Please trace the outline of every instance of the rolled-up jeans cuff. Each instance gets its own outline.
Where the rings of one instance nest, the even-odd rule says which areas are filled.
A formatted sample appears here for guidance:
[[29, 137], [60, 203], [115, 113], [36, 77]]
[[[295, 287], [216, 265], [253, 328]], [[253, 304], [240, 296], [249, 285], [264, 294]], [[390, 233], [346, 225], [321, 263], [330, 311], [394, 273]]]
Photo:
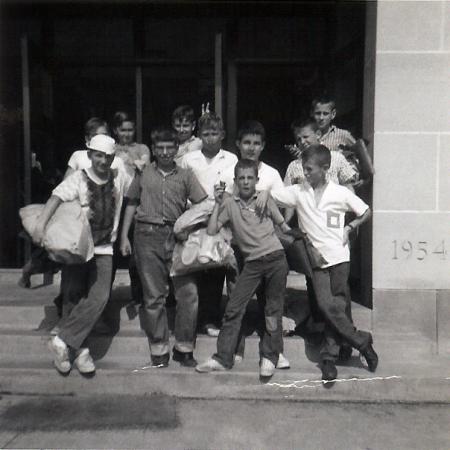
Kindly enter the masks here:
[[169, 353], [169, 343], [167, 342], [168, 343], [164, 343], [156, 344], [150, 343], [150, 352], [152, 356], [159, 356], [164, 355]]
[[177, 342], [174, 344], [174, 348], [180, 352], [185, 353], [189, 353], [194, 351], [194, 343], [181, 342]]

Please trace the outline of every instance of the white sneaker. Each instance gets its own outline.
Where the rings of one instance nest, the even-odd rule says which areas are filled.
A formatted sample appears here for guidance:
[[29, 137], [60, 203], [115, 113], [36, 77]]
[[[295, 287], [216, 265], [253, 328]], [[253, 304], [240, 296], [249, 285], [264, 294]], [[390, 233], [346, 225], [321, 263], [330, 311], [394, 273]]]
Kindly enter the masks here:
[[57, 336], [54, 336], [48, 343], [48, 347], [53, 357], [53, 362], [57, 370], [62, 373], [68, 373], [71, 369], [71, 364], [69, 358], [69, 354], [67, 345]]
[[228, 369], [224, 367], [224, 366], [214, 359], [211, 358], [205, 362], [197, 365], [195, 368], [196, 371], [201, 373], [205, 373], [213, 371], [224, 371], [228, 370]]
[[220, 331], [215, 325], [209, 324], [205, 326], [205, 328], [206, 334], [211, 337], [218, 337], [220, 332]]
[[74, 361], [75, 366], [76, 366], [80, 373], [84, 374], [93, 373], [96, 369], [93, 360], [89, 353], [89, 348], [84, 348], [80, 349], [76, 352], [77, 357]]
[[234, 357], [234, 364], [238, 364], [242, 363], [244, 357], [241, 355], [235, 354]]
[[288, 359], [282, 354], [280, 353], [277, 365], [276, 364], [276, 369], [290, 369], [290, 363]]
[[269, 377], [273, 375], [275, 371], [275, 366], [270, 360], [266, 358], [262, 358], [261, 361], [260, 372], [260, 376], [265, 377]]

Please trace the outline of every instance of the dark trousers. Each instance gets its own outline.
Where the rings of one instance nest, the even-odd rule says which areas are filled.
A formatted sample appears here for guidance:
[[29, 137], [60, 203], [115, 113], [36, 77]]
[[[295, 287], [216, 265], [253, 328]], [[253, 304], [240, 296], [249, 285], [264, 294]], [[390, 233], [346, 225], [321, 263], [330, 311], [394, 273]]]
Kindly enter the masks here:
[[206, 269], [195, 273], [198, 291], [199, 304], [198, 305], [198, 330], [202, 331], [206, 325], [211, 324], [215, 325], [218, 328], [220, 328], [223, 316], [222, 303], [222, 296], [224, 284], [226, 276], [226, 267], [217, 267], [219, 268]]
[[[140, 309], [140, 317], [141, 327], [145, 332], [148, 338], [151, 355], [155, 356], [169, 353], [169, 330], [165, 303], [168, 292], [168, 279], [172, 262], [173, 251], [175, 244], [175, 235], [171, 226], [161, 226], [143, 223], [136, 223], [135, 230], [134, 249], [138, 269], [143, 289], [143, 303]], [[176, 301], [175, 344], [176, 349], [182, 352], [192, 352], [195, 346], [198, 305], [198, 298], [194, 275], [188, 274], [181, 276], [173, 277]]]
[[276, 251], [254, 260], [245, 262], [244, 267], [238, 278], [230, 299], [227, 304], [221, 329], [217, 341], [217, 352], [212, 356], [225, 367], [232, 368], [234, 361], [234, 356], [243, 317], [248, 303], [252, 297], [261, 281], [265, 281], [266, 290], [265, 321], [265, 329], [260, 342], [260, 357], [265, 357], [277, 365], [279, 354], [283, 352], [282, 319], [288, 270], [287, 263], [284, 250]]
[[[244, 314], [240, 331], [239, 332], [238, 340], [235, 351], [235, 354], [243, 357], [245, 352], [245, 339], [248, 333], [250, 334], [256, 331], [261, 339], [265, 329], [264, 310], [266, 302], [265, 287], [264, 280], [262, 280], [255, 291], [257, 300], [258, 310], [256, 314], [251, 314], [247, 309]], [[238, 273], [227, 271], [226, 277], [227, 283], [227, 290], [229, 298], [230, 298], [236, 284], [237, 278], [242, 271], [244, 266], [244, 257], [239, 248], [235, 245], [232, 246], [236, 260]]]
[[58, 335], [67, 345], [75, 349], [82, 347], [85, 340], [101, 315], [110, 296], [112, 275], [112, 256], [108, 255], [94, 255], [94, 258], [84, 264], [68, 265], [64, 266], [64, 282], [62, 285], [64, 300], [64, 308], [63, 323], [60, 331]]
[[349, 263], [346, 262], [322, 269], [313, 269], [313, 280], [312, 278], [317, 303], [325, 319], [325, 329], [324, 344], [320, 352], [322, 360], [334, 360], [338, 358], [339, 354], [340, 343], [342, 338], [346, 341], [353, 347], [359, 350], [365, 347], [369, 341], [370, 337], [370, 333], [363, 331], [357, 330], [352, 321], [348, 316], [346, 311], [347, 305]]

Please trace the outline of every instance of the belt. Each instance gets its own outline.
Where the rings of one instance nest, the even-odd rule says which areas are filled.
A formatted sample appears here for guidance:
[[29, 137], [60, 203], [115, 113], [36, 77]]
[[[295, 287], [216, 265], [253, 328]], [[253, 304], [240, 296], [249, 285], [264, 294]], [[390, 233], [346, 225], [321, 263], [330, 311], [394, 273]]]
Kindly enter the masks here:
[[138, 221], [139, 224], [150, 225], [157, 227], [174, 227], [174, 222], [168, 221], [164, 221], [161, 223], [144, 222]]

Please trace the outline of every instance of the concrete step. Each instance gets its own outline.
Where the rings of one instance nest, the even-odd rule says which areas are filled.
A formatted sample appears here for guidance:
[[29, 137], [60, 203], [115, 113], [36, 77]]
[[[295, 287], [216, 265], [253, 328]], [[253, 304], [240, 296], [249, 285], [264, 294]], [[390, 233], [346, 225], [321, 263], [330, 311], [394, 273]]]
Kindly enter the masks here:
[[[35, 358], [48, 358], [46, 346], [50, 330], [57, 324], [58, 320], [53, 300], [59, 293], [59, 284], [39, 286], [29, 289], [20, 288], [15, 281], [21, 272], [0, 271], [10, 281], [1, 285], [0, 300], [0, 357], [4, 363], [15, 360], [18, 353], [25, 361], [31, 361]], [[139, 360], [139, 364], [145, 364], [149, 358], [147, 340], [139, 325], [138, 308], [127, 307], [130, 297], [129, 279], [126, 271], [118, 271], [112, 293], [112, 298], [105, 311], [107, 320], [113, 331], [113, 336], [91, 336], [92, 352], [95, 358], [108, 363], [117, 364], [126, 359]], [[385, 333], [374, 335], [376, 351], [395, 353], [397, 358], [411, 358], [435, 353], [434, 343], [418, 334], [394, 334]], [[288, 279], [287, 301], [294, 301], [301, 306], [299, 310], [307, 308], [306, 289], [303, 276], [291, 272]], [[372, 331], [372, 311], [353, 302], [353, 315], [355, 324], [360, 329]], [[199, 334], [196, 355], [199, 359], [209, 357], [215, 350], [215, 340]], [[302, 339], [298, 337], [285, 339], [286, 355], [293, 354], [296, 358], [305, 353], [305, 347]], [[247, 357], [258, 361], [258, 337], [249, 337], [247, 341]], [[168, 308], [169, 323], [173, 325], [175, 310]], [[302, 343], [302, 351], [298, 350], [298, 342]]]
[[[141, 395], [161, 392], [183, 398], [209, 398], [266, 399], [271, 401], [376, 402], [450, 402], [448, 383], [450, 379], [450, 359], [436, 355], [435, 344], [417, 333], [374, 333], [374, 346], [381, 360], [375, 375], [370, 373], [356, 351], [348, 362], [338, 365], [339, 377], [332, 389], [323, 389], [317, 347], [298, 336], [284, 338], [284, 353], [291, 363], [291, 370], [277, 370], [271, 380], [262, 380], [259, 376], [258, 336], [251, 335], [246, 340], [246, 349], [244, 361], [229, 371], [210, 374], [199, 374], [172, 361], [166, 370], [147, 368], [150, 357], [146, 336], [140, 329], [136, 311], [125, 307], [130, 298], [128, 273], [121, 271], [116, 278], [108, 316], [120, 324], [115, 335], [93, 335], [89, 338], [91, 351], [96, 361], [96, 376], [91, 379], [81, 376], [75, 369], [66, 377], [59, 375], [53, 366], [47, 345], [50, 330], [58, 321], [53, 300], [59, 293], [58, 275], [53, 284], [41, 286], [43, 280], [34, 277], [32, 289], [22, 289], [17, 284], [21, 271], [0, 272], [0, 393], [44, 395], [90, 395], [111, 393]], [[304, 278], [297, 274], [289, 274], [287, 299], [298, 301], [302, 306], [306, 299]], [[195, 358], [200, 362], [210, 357], [216, 350], [216, 338], [198, 335]], [[372, 312], [354, 303], [353, 313], [355, 323], [359, 329], [372, 330]]]
[[[147, 364], [150, 358], [147, 338], [142, 330], [134, 330], [124, 331], [120, 330], [115, 336], [107, 335], [91, 335], [87, 341], [94, 360], [116, 367], [126, 368], [132, 366], [141, 366]], [[47, 348], [47, 343], [50, 338], [49, 333], [42, 331], [20, 331], [0, 329], [0, 367], [9, 367], [19, 361], [31, 368], [35, 367], [36, 362], [49, 360], [49, 352]], [[433, 353], [433, 343], [417, 334], [394, 334], [384, 333], [374, 336], [374, 346], [381, 360], [385, 357], [394, 361], [413, 361], [422, 359]], [[294, 364], [298, 363], [309, 365], [311, 361], [317, 363], [319, 359], [319, 344], [315, 345], [307, 342], [298, 336], [284, 338], [284, 355]], [[199, 335], [197, 341], [195, 352], [196, 359], [200, 361], [209, 358], [216, 350], [216, 338], [212, 338], [205, 335]], [[246, 338], [245, 360], [257, 365], [259, 361], [259, 338], [255, 334]], [[355, 349], [350, 362], [359, 365], [359, 355]]]
[[172, 361], [167, 369], [154, 369], [130, 360], [130, 364], [118, 366], [111, 362], [101, 361], [96, 363], [96, 375], [92, 378], [81, 376], [74, 367], [69, 376], [61, 376], [52, 366], [51, 359], [36, 361], [33, 367], [18, 361], [0, 369], [0, 393], [20, 395], [83, 395], [88, 396], [101, 394], [132, 395], [149, 395], [159, 393], [185, 398], [199, 399], [228, 398], [242, 400], [266, 399], [272, 401], [320, 402], [397, 403], [450, 403], [450, 391], [448, 387], [449, 371], [442, 359], [430, 358], [419, 363], [397, 360], [394, 364], [392, 359], [384, 359], [384, 355], [380, 355], [380, 364], [376, 374], [369, 373], [365, 366], [357, 360], [348, 364], [338, 366], [339, 376], [332, 389], [323, 389], [320, 370], [316, 363], [306, 360], [291, 358], [291, 370], [277, 370], [270, 379], [259, 378], [259, 369], [256, 361], [246, 359], [229, 371], [206, 374], [199, 374]]

